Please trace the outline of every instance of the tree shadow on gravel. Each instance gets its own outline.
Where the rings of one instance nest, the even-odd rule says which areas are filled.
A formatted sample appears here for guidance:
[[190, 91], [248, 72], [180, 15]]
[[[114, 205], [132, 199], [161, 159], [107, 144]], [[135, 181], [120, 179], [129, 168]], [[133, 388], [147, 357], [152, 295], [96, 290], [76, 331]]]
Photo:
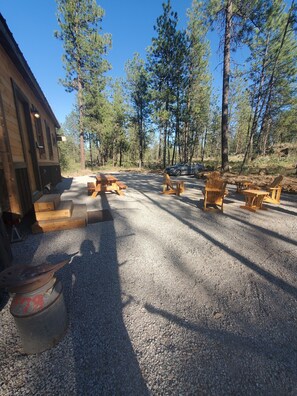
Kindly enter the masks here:
[[[161, 205], [155, 200], [148, 196], [147, 194], [143, 193], [143, 195], [161, 209], [178, 219], [182, 223], [210, 242], [215, 246], [220, 249], [226, 253], [231, 257], [235, 258], [238, 262], [251, 270], [273, 285], [274, 285], [295, 298], [297, 298], [297, 287], [291, 284], [284, 280], [279, 276], [273, 274], [268, 271], [263, 267], [254, 261], [249, 259], [240, 253], [234, 250], [210, 235], [208, 233], [197, 226], [195, 226], [190, 222], [181, 217], [175, 213], [173, 213], [168, 209]], [[286, 237], [286, 241], [290, 243], [294, 242]], [[274, 235], [279, 238], [279, 235]]]
[[[84, 240], [80, 248], [81, 256], [74, 259], [72, 265], [72, 281], [73, 285], [70, 312], [70, 329], [73, 346], [77, 395], [110, 395], [115, 394], [134, 395], [147, 395], [148, 391], [142, 376], [139, 365], [123, 320], [122, 314], [123, 306], [121, 298], [121, 287], [119, 278], [115, 229], [113, 221], [103, 222], [102, 230], [98, 232], [97, 224], [89, 225], [89, 228], [93, 227], [95, 238]], [[106, 196], [101, 194], [102, 206], [110, 209]], [[97, 232], [100, 236], [97, 247], [94, 243]]]
[[62, 178], [61, 182], [56, 185], [51, 191], [51, 193], [58, 193], [62, 194], [64, 191], [69, 190], [70, 190], [73, 180], [73, 178], [67, 177], [69, 178], [62, 177]]

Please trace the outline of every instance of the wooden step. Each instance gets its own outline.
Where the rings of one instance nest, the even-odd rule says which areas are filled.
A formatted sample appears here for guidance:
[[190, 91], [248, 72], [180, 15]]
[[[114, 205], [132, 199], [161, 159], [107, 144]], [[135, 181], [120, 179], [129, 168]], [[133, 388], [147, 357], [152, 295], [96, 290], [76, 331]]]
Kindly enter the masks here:
[[62, 219], [58, 219], [46, 220], [38, 221], [32, 225], [32, 233], [38, 233], [55, 231], [71, 229], [76, 228], [85, 227], [87, 223], [87, 208], [85, 204], [73, 204], [72, 217]]
[[55, 210], [43, 211], [35, 212], [35, 216], [37, 221], [60, 219], [67, 218], [71, 217], [73, 206], [73, 202], [70, 200], [66, 200], [64, 201], [60, 201], [60, 202]]
[[47, 211], [51, 211], [56, 209], [58, 207], [60, 200], [60, 194], [45, 194], [34, 203], [34, 208], [35, 212]]

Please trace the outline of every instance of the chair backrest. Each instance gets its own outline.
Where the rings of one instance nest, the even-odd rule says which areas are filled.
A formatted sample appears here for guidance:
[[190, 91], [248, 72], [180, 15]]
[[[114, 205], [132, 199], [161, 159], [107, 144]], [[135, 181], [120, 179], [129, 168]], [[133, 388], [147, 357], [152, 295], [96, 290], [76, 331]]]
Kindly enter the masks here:
[[214, 177], [216, 178], [209, 178], [206, 183], [206, 187], [216, 188], [217, 189], [222, 190], [223, 193], [225, 190], [226, 185], [226, 181], [218, 177]]
[[170, 177], [166, 172], [164, 175], [164, 184], [168, 185], [168, 186], [172, 187], [172, 183]]
[[281, 175], [280, 175], [276, 177], [269, 186], [270, 187], [278, 187], [278, 186], [281, 182], [283, 180], [283, 176]]

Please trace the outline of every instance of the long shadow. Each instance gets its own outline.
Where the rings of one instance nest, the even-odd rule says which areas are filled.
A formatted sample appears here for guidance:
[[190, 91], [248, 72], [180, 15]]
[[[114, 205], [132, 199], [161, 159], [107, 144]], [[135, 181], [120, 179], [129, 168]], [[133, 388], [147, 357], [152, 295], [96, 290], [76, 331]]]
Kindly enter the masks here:
[[270, 206], [269, 205], [269, 210], [271, 210], [283, 213], [290, 215], [297, 216], [297, 212], [291, 211], [282, 207]]
[[239, 219], [229, 214], [224, 213], [224, 215], [233, 220], [237, 222], [239, 222], [248, 226], [252, 227], [258, 231], [261, 232], [262, 235], [265, 234], [283, 241], [290, 244], [297, 246], [297, 242], [295, 239], [291, 239], [287, 237], [270, 230], [267, 228], [262, 227], [254, 224], [252, 224], [246, 221], [241, 218]]
[[[284, 348], [284, 345], [272, 345], [268, 342], [263, 344], [263, 339], [261, 339], [262, 346], [259, 350], [259, 340], [246, 335], [238, 334], [224, 330], [219, 329], [208, 326], [199, 325], [169, 312], [163, 309], [158, 308], [151, 304], [145, 302], [144, 307], [148, 312], [160, 316], [173, 323], [189, 331], [202, 334], [215, 341], [220, 341], [234, 348], [236, 344], [241, 350], [243, 349], [254, 353], [268, 355], [275, 354], [277, 348]], [[287, 359], [282, 358], [283, 362], [285, 363]], [[294, 350], [294, 354], [296, 355], [297, 350]]]
[[52, 189], [51, 193], [58, 193], [62, 194], [65, 190], [70, 190], [73, 180], [73, 178], [68, 178], [62, 177], [62, 181], [59, 183]]
[[224, 251], [232, 257], [233, 257], [241, 263], [249, 268], [253, 271], [261, 276], [269, 282], [273, 284], [281, 289], [285, 292], [291, 295], [295, 298], [297, 298], [297, 288], [294, 286], [286, 282], [279, 277], [272, 274], [264, 269], [254, 262], [245, 257], [239, 253], [230, 248], [208, 234], [188, 221], [180, 217], [177, 213], [173, 213], [169, 210], [165, 208], [158, 203], [146, 194], [142, 193], [144, 196], [169, 214], [179, 219], [182, 223], [190, 228], [212, 243], [217, 247]]
[[[99, 225], [89, 225], [88, 235], [92, 238], [84, 240], [80, 248], [81, 256], [74, 259], [72, 265], [72, 281], [74, 285], [72, 291], [71, 308], [70, 312], [71, 336], [73, 344], [77, 395], [147, 395], [148, 391], [145, 383], [123, 319], [123, 306], [121, 296], [121, 288], [119, 276], [119, 264], [117, 258], [116, 235], [113, 220]], [[111, 209], [105, 194], [101, 194], [103, 208]]]

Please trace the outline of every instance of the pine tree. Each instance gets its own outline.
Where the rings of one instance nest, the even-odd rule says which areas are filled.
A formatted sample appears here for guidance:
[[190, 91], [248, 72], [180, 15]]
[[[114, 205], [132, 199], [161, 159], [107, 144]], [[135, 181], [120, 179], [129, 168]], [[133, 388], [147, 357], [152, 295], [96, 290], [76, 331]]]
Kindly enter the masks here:
[[254, 19], [261, 14], [261, 7], [265, 5], [265, 0], [256, 0], [252, 1], [248, 0], [213, 0], [205, 2], [207, 7], [207, 13], [211, 24], [216, 21], [217, 21], [220, 27], [223, 21], [224, 30], [222, 39], [224, 51], [223, 58], [223, 78], [222, 101], [221, 146], [222, 166], [222, 170], [225, 171], [229, 169], [228, 149], [229, 127], [229, 97], [231, 66], [231, 49], [236, 49], [236, 47], [249, 32], [254, 23]]
[[112, 135], [113, 141], [112, 143], [113, 151], [112, 157], [113, 161], [113, 166], [117, 165], [118, 159], [119, 157], [119, 166], [122, 166], [123, 162], [123, 154], [127, 151], [128, 145], [126, 135], [127, 111], [127, 107], [125, 102], [123, 84], [121, 80], [117, 79], [113, 85], [112, 106], [113, 104], [113, 131]]
[[160, 136], [160, 142], [162, 138], [163, 164], [164, 168], [167, 162], [170, 158], [169, 152], [172, 136], [170, 128], [170, 123], [172, 122], [173, 110], [172, 112], [175, 97], [174, 87], [176, 79], [176, 72], [175, 68], [176, 62], [176, 54], [177, 26], [178, 20], [177, 13], [172, 11], [170, 0], [162, 4], [163, 10], [163, 14], [157, 18], [156, 26], [154, 26], [157, 36], [152, 39], [152, 43], [148, 51], [148, 67], [151, 77], [151, 85], [155, 112], [154, 117], [161, 131]]
[[285, 12], [285, 3], [281, 0], [274, 0], [269, 8], [262, 10], [261, 21], [248, 42], [250, 48], [251, 54], [250, 58], [251, 62], [250, 78], [253, 82], [250, 88], [251, 101], [253, 108], [253, 118], [249, 136], [249, 140], [242, 165], [242, 169], [248, 158], [249, 153], [253, 152], [254, 155], [260, 153], [265, 154], [269, 143], [272, 143], [271, 135], [274, 128], [274, 120], [279, 119], [280, 112], [288, 110], [296, 97], [297, 67], [297, 44], [294, 32], [294, 22], [296, 19], [296, 11], [294, 7], [294, 0], [288, 13]]
[[145, 62], [140, 57], [138, 53], [135, 53], [133, 59], [128, 61], [125, 68], [127, 77], [126, 78], [127, 83], [126, 84], [128, 91], [131, 108], [131, 112], [130, 119], [135, 128], [137, 138], [138, 146], [139, 167], [143, 167], [144, 155], [147, 146], [148, 118], [150, 110], [149, 106], [150, 98], [148, 75], [148, 73], [145, 67]]
[[90, 82], [98, 79], [102, 79], [103, 74], [109, 69], [109, 65], [104, 58], [111, 41], [110, 35], [103, 35], [99, 33], [100, 26], [104, 13], [103, 9], [97, 5], [96, 0], [56, 0], [58, 11], [58, 22], [61, 30], [54, 35], [63, 41], [64, 51], [63, 60], [66, 73], [65, 79], [61, 81], [68, 92], [76, 91], [78, 98], [79, 128], [81, 160], [81, 168], [85, 168], [84, 131], [84, 101], [86, 89], [90, 86]]
[[206, 37], [208, 27], [203, 13], [202, 2], [198, 0], [193, 0], [191, 9], [188, 12], [188, 19], [187, 32], [189, 49], [188, 56], [188, 73], [187, 96], [187, 119], [186, 128], [184, 128], [184, 139], [187, 150], [186, 161], [194, 156], [195, 149], [199, 140], [206, 139], [206, 136], [209, 124], [210, 109], [211, 79], [209, 72], [209, 61], [210, 51], [209, 44]]

